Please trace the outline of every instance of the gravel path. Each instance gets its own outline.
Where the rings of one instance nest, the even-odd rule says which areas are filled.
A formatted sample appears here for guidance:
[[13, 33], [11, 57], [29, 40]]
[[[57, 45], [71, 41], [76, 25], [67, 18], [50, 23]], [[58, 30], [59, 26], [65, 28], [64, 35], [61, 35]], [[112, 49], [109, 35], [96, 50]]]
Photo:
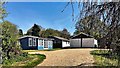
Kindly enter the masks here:
[[80, 65], [87, 66], [91, 66], [93, 62], [94, 62], [93, 57], [94, 56], [90, 55], [90, 51], [94, 50], [96, 49], [61, 49], [63, 50], [51, 51], [46, 51], [32, 52], [28, 52], [31, 54], [42, 54], [46, 55], [46, 59], [41, 63], [37, 66], [79, 66], [77, 65], [82, 66]]

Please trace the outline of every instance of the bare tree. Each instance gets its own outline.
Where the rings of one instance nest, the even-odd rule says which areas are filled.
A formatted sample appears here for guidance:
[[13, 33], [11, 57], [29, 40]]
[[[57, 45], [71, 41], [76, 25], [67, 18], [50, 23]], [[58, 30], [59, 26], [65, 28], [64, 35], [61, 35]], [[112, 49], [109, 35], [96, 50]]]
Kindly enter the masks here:
[[[104, 21], [104, 25], [107, 25], [107, 30], [104, 35], [103, 37], [105, 38], [109, 38], [110, 43], [111, 41], [110, 45], [111, 44], [117, 41], [119, 38], [118, 39], [119, 34], [120, 20], [120, 1], [116, 2], [111, 2], [113, 1], [109, 2], [104, 2], [104, 0], [97, 1], [95, 2], [91, 2], [94, 0], [88, 0], [88, 2], [76, 2], [78, 3], [70, 1], [66, 6], [68, 6], [68, 4], [70, 5], [71, 3], [71, 7], [73, 12], [72, 11], [72, 16], [74, 16], [74, 6], [76, 4], [78, 4], [78, 9], [80, 9], [79, 12], [79, 14], [77, 18], [77, 21], [80, 21], [86, 17], [92, 16], [93, 17], [94, 15], [94, 18], [92, 18], [93, 21], [97, 19], [95, 18], [99, 18], [103, 23]], [[90, 24], [94, 24], [94, 22], [93, 22]], [[88, 20], [88, 23], [91, 23], [89, 22]], [[105, 27], [101, 28], [102, 29]], [[72, 17], [74, 18], [76, 17]]]

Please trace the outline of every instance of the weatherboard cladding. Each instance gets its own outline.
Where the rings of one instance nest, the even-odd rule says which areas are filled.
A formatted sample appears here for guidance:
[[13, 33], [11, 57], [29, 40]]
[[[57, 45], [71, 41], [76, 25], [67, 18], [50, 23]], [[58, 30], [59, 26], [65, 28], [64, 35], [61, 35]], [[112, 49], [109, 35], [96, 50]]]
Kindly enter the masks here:
[[28, 42], [28, 38], [22, 38], [24, 39], [20, 39], [20, 42], [22, 49], [26, 49], [24, 50], [29, 49]]
[[53, 48], [59, 48], [70, 47], [69, 41], [70, 42], [69, 40], [61, 37], [55, 36], [49, 36], [49, 38], [53, 38], [54, 39], [53, 42]]
[[73, 47], [95, 47], [94, 38], [84, 38], [80, 39], [79, 38], [75, 39], [70, 39], [70, 46]]
[[[19, 38], [21, 46], [23, 49], [34, 49], [43, 50], [44, 48], [44, 42], [45, 44], [44, 40], [48, 41], [47, 42], [46, 41], [48, 49], [52, 49], [53, 48], [52, 45], [52, 41], [53, 39], [44, 38], [40, 38], [35, 36], [24, 36]], [[30, 41], [32, 38], [32, 45], [33, 45], [33, 39], [36, 39], [36, 46], [30, 46], [28, 45], [30, 45]], [[39, 41], [42, 40], [43, 40], [43, 44], [41, 45]], [[49, 43], [49, 44], [48, 45], [48, 43]]]
[[73, 36], [70, 40], [70, 46], [73, 47], [95, 47], [95, 44], [98, 43], [94, 41], [96, 40], [91, 36], [87, 34], [81, 32], [80, 34]]

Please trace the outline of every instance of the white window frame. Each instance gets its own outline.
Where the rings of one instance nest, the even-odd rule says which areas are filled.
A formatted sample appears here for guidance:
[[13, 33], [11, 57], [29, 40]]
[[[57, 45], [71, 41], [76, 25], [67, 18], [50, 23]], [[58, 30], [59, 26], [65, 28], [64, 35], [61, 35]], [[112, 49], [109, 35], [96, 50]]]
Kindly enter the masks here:
[[32, 46], [33, 42], [32, 43], [32, 38], [29, 38], [29, 46]]
[[33, 43], [33, 46], [36, 46], [36, 38], [33, 38], [33, 42], [32, 40]]
[[42, 46], [43, 46], [43, 40], [41, 39], [39, 39], [39, 45]]

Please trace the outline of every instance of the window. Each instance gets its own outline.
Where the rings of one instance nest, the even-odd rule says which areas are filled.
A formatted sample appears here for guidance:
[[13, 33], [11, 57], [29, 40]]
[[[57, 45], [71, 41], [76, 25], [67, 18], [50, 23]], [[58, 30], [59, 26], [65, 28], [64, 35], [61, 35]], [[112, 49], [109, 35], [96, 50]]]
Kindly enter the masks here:
[[41, 45], [41, 40], [39, 38], [39, 45]]
[[52, 41], [49, 41], [49, 45], [52, 45]]
[[29, 38], [29, 46], [36, 46], [36, 39], [34, 38]]
[[41, 43], [42, 43], [43, 46], [43, 39]]
[[48, 41], [46, 40], [44, 40], [44, 48], [48, 48]]
[[34, 37], [33, 42], [33, 46], [36, 46], [36, 39]]
[[39, 39], [39, 45], [43, 45], [43, 40]]
[[50, 42], [48, 40], [48, 45], [50, 45]]
[[55, 44], [58, 42], [54, 41]]
[[51, 45], [51, 41], [48, 41], [48, 45]]
[[32, 46], [32, 38], [29, 38], [29, 46]]

